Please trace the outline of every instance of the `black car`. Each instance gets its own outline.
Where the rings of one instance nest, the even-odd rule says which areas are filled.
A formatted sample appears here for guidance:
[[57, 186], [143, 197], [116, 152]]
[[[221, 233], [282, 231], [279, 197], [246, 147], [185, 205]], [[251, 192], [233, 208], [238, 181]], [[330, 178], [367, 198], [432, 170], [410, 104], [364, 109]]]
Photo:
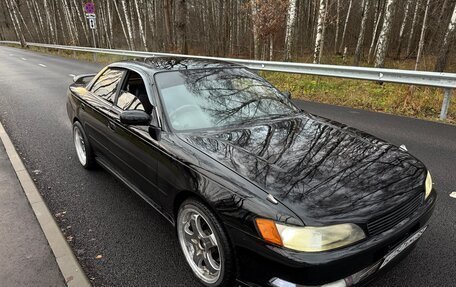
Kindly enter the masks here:
[[208, 286], [232, 286], [239, 284], [254, 286], [350, 286], [366, 281], [412, 249], [426, 228], [436, 200], [430, 174], [423, 164], [404, 149], [339, 123], [307, 113], [293, 104], [290, 99], [257, 74], [242, 66], [226, 62], [197, 59], [154, 57], [111, 64], [96, 75], [78, 76], [70, 87], [67, 108], [73, 127], [74, 142], [80, 163], [87, 169], [98, 164], [113, 174], [150, 204], [176, 227], [177, 236], [185, 258], [192, 271], [202, 284]]

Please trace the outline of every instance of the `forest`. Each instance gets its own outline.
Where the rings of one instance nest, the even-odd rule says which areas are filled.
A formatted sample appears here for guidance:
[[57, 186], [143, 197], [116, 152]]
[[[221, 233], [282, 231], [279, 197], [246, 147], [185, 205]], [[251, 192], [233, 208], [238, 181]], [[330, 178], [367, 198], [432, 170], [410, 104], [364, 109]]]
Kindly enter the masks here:
[[218, 56], [226, 56], [269, 60], [332, 63], [335, 56], [342, 59], [344, 64], [384, 67], [386, 58], [415, 60], [415, 70], [422, 70], [423, 57], [431, 57], [434, 71], [444, 71], [451, 60], [455, 62], [456, 14], [456, 0], [219, 0], [95, 0], [97, 26], [93, 37], [83, 10], [84, 0], [0, 0], [4, 5], [0, 5], [0, 40], [19, 40], [24, 47], [29, 42], [47, 43], [97, 47]]

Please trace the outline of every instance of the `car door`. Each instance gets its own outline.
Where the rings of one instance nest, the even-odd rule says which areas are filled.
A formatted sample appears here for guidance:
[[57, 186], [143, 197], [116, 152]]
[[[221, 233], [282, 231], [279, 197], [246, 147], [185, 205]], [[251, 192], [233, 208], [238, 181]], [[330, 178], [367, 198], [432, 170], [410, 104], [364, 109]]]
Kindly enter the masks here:
[[84, 126], [84, 128], [95, 153], [98, 157], [102, 157], [108, 160], [113, 157], [110, 150], [109, 129], [108, 130], [109, 119], [113, 117], [112, 112], [112, 105], [120, 87], [120, 85], [125, 74], [125, 70], [114, 68], [106, 68], [89, 88], [87, 96], [84, 98], [85, 102], [81, 104], [80, 118]]
[[141, 126], [125, 125], [120, 122], [120, 114], [126, 110], [141, 110], [146, 112], [152, 116], [152, 124], [158, 125], [153, 107], [147, 90], [151, 91], [151, 88], [147, 89], [145, 85], [150, 85], [146, 78], [133, 71], [128, 71], [120, 92], [112, 109], [112, 116], [109, 126], [111, 130], [112, 150], [116, 155], [117, 165], [121, 165], [122, 176], [133, 189], [148, 200], [152, 204], [160, 210], [166, 200], [165, 194], [157, 189], [156, 185], [157, 169], [157, 158], [161, 155], [158, 148], [159, 142], [152, 138], [149, 134], [148, 130], [149, 126]]

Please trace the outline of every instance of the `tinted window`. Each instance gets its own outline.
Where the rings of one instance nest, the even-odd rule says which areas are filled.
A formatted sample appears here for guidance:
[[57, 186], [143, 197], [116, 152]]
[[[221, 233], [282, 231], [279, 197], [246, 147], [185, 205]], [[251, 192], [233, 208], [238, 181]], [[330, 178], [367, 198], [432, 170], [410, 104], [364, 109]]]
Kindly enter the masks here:
[[273, 116], [280, 116], [298, 112], [298, 109], [275, 88], [259, 76], [245, 69], [204, 69], [200, 70], [186, 70], [160, 73], [156, 75], [156, 80], [168, 117], [173, 128], [177, 130], [186, 130], [216, 127], [237, 124], [261, 118], [267, 118]]
[[116, 105], [120, 108], [124, 110], [141, 110], [145, 111], [150, 115], [152, 111], [152, 106], [149, 101], [144, 81], [140, 75], [136, 73], [131, 71], [128, 76], [123, 86], [120, 94], [117, 101]]
[[99, 77], [92, 87], [91, 90], [94, 94], [108, 101], [113, 102], [115, 97], [116, 91], [124, 72], [123, 70], [108, 69]]

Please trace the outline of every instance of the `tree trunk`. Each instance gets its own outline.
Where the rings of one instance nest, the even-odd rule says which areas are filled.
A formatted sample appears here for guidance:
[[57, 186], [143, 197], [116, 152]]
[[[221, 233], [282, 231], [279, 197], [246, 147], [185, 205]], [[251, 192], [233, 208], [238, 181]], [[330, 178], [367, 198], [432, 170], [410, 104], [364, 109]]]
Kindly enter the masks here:
[[143, 44], [145, 51], [148, 51], [148, 49], [145, 32], [145, 27], [143, 28], [142, 16], [141, 16], [138, 4], [138, 0], [134, 0], [135, 7], [136, 13], [138, 20], [140, 37], [143, 43]]
[[175, 48], [174, 47], [174, 38], [172, 26], [172, 0], [164, 0], [164, 24], [165, 28], [164, 32], [165, 32], [166, 45], [165, 45], [168, 50]]
[[29, 11], [31, 22], [32, 20], [32, 25], [34, 28], [37, 38], [39, 42], [43, 42], [44, 38], [43, 38], [41, 33], [40, 32], [40, 26], [37, 19], [36, 20], [36, 15], [34, 15], [35, 10], [33, 8], [33, 3], [29, 2], [31, 1], [26, 1], [27, 9]]
[[337, 0], [336, 15], [335, 31], [334, 44], [334, 53], [337, 54], [338, 52], [338, 43], [339, 35], [340, 17], [340, 0]]
[[448, 57], [450, 50], [451, 44], [455, 37], [456, 25], [456, 5], [455, 5], [451, 18], [451, 19], [444, 37], [442, 45], [439, 51], [438, 57], [436, 61], [435, 68], [434, 70], [437, 72], [443, 72], [447, 64], [448, 58]]
[[348, 24], [351, 12], [353, 5], [353, 0], [350, 0], [348, 9], [347, 13], [343, 30], [342, 37], [340, 45], [338, 52], [338, 54], [343, 50], [344, 46], [345, 38]]
[[317, 27], [314, 52], [313, 63], [316, 64], [321, 62], [321, 58], [322, 52], [321, 54], [323, 43], [323, 39], [325, 22], [326, 14], [326, 0], [320, 0], [320, 3], [318, 16]]
[[118, 7], [117, 1], [113, 1], [115, 8], [116, 11], [118, 16], [119, 21], [121, 25], [122, 29], [127, 45], [130, 50], [132, 50], [131, 44], [128, 37], [127, 32], [124, 25], [123, 20]]
[[20, 42], [21, 47], [23, 48], [27, 47], [27, 46], [23, 32], [22, 28], [19, 21], [16, 9], [18, 9], [17, 8], [14, 2], [8, 2], [11, 0], [5, 0], [8, 11], [9, 10], [13, 25], [14, 28], [17, 36]]
[[122, 7], [125, 17], [126, 26], [127, 28], [128, 38], [130, 45], [129, 45], [131, 50], [135, 50], [135, 46], [132, 29], [132, 24], [131, 20], [129, 16], [129, 11], [127, 7], [126, 0], [121, 0]]
[[375, 52], [375, 48], [377, 47], [376, 43], [378, 30], [383, 14], [384, 6], [383, 8], [382, 2], [379, 1], [377, 7], [376, 12], [376, 16], [378, 16], [374, 18], [374, 31], [373, 31], [371, 43], [369, 48], [368, 57], [368, 62], [370, 65], [373, 56]]
[[412, 51], [411, 51], [413, 36], [414, 36], [415, 26], [417, 22], [418, 12], [421, 0], [417, 0], [416, 6], [415, 7], [414, 14], [412, 22], [409, 36], [408, 41], [406, 52], [406, 57], [408, 58], [410, 55]]
[[442, 23], [444, 16], [444, 14], [447, 10], [448, 0], [445, 0], [441, 8], [438, 18], [438, 22], [435, 28], [435, 30], [436, 32], [431, 34], [431, 37], [427, 43], [427, 49], [429, 50], [433, 45], [435, 39], [437, 39], [437, 41], [439, 41], [443, 33], [441, 31]]
[[407, 0], [404, 12], [404, 17], [402, 21], [399, 34], [398, 45], [396, 56], [396, 60], [400, 58], [401, 51], [404, 35], [405, 28], [408, 21], [409, 14], [410, 8], [411, 0]]
[[187, 17], [188, 9], [186, 0], [177, 0], [176, 5], [176, 18], [175, 22], [176, 28], [177, 52], [183, 54], [188, 54], [187, 37], [187, 31], [186, 27], [187, 21]]
[[385, 59], [387, 52], [388, 42], [391, 29], [393, 23], [394, 5], [393, 5], [395, 0], [387, 0], [385, 11], [384, 21], [382, 27], [379, 37], [378, 42], [378, 49], [376, 55], [375, 63], [375, 67], [380, 68], [384, 66]]
[[258, 33], [259, 33], [258, 28], [258, 6], [257, 0], [251, 0], [252, 7], [252, 11], [253, 33], [254, 55], [254, 59], [258, 59], [260, 55], [259, 56], [260, 50], [259, 36]]
[[422, 54], [423, 52], [425, 37], [425, 32], [426, 34], [428, 16], [430, 4], [430, 0], [427, 0], [426, 4], [425, 13], [423, 21], [421, 33], [420, 37], [419, 44], [416, 61], [415, 66], [415, 70], [418, 70], [421, 59]]
[[285, 56], [284, 60], [288, 62], [291, 58], [291, 51], [294, 35], [294, 29], [296, 21], [296, 8], [297, 0], [289, 0], [289, 4], [287, 14], [286, 24], [285, 41]]
[[362, 14], [361, 26], [355, 51], [354, 61], [354, 65], [358, 67], [363, 47], [364, 39], [366, 27], [367, 20], [369, 12], [369, 0], [364, 0], [363, 15]]

